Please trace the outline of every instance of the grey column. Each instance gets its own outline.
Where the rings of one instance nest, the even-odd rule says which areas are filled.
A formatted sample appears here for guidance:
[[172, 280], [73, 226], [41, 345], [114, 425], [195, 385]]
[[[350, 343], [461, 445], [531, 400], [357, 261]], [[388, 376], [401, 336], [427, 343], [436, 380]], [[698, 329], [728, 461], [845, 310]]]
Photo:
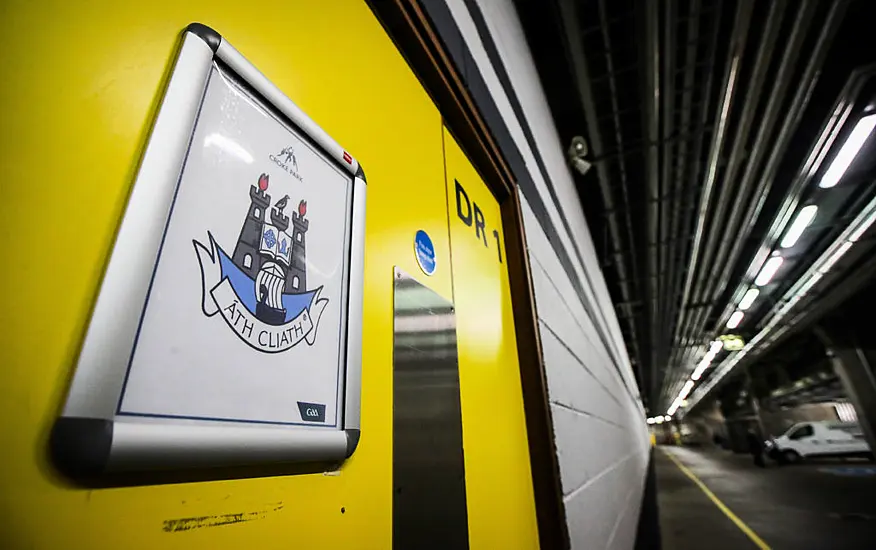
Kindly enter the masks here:
[[874, 376], [873, 366], [867, 352], [859, 345], [853, 326], [816, 326], [815, 333], [824, 344], [833, 367], [857, 413], [859, 422], [872, 451], [876, 452], [876, 376]]

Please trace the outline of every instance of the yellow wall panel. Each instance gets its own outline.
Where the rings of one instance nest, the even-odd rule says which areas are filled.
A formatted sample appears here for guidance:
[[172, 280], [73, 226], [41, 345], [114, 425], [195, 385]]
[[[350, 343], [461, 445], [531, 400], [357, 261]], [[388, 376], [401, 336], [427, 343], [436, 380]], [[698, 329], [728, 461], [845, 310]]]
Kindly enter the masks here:
[[[499, 204], [464, 154], [451, 134], [444, 130], [448, 211], [452, 257], [454, 301], [456, 309], [465, 468], [470, 542], [473, 549], [529, 549], [538, 547], [538, 537], [511, 298], [505, 254]], [[461, 214], [457, 202], [457, 181], [466, 195], [460, 192]]]
[[[6, 0], [0, 9], [0, 191], [3, 268], [0, 272], [2, 351], [0, 447], [4, 451], [0, 476], [0, 546], [8, 548], [387, 548], [391, 545], [392, 481], [392, 266], [419, 274], [412, 251], [415, 230], [424, 228], [433, 238], [440, 270], [425, 282], [442, 295], [451, 297], [440, 117], [432, 102], [364, 2], [164, 0], [143, 3], [100, 0], [79, 2]], [[336, 139], [362, 161], [368, 180], [363, 357], [362, 438], [357, 452], [336, 477], [319, 474], [92, 490], [73, 487], [55, 474], [45, 457], [48, 432], [61, 407], [100, 278], [181, 30], [194, 20], [214, 27]]]

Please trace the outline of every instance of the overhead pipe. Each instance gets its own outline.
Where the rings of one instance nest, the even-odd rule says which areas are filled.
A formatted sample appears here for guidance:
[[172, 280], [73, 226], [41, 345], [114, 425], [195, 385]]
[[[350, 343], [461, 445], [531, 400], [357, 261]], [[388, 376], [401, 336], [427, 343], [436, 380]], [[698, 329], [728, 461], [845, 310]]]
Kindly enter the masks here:
[[[756, 190], [740, 225], [740, 232], [723, 244], [730, 249], [725, 266], [733, 266], [737, 262], [744, 243], [750, 234], [769, 193], [780, 163], [810, 99], [811, 91], [816, 82], [833, 37], [840, 25], [848, 5], [847, 1], [833, 3], [829, 12], [790, 105], [787, 109], [782, 109], [783, 97], [768, 105], [767, 115], [775, 119], [771, 121], [765, 117], [764, 124], [774, 125], [779, 116], [783, 116], [783, 124], [775, 139], [765, 129], [759, 132], [753, 151], [767, 150], [767, 140], [771, 139], [773, 146]], [[817, 2], [807, 1], [801, 9], [790, 41], [795, 48], [787, 53], [777, 76], [777, 83], [789, 80], [806, 37], [806, 32], [813, 20]], [[719, 300], [729, 282], [730, 270], [725, 269], [717, 272], [719, 280], [713, 292], [713, 301]], [[735, 304], [728, 304], [719, 319], [719, 323], [735, 309]], [[753, 179], [756, 175], [756, 166], [751, 165], [744, 176]], [[734, 203], [734, 215], [738, 215], [743, 205]], [[720, 330], [720, 324], [715, 330]]]
[[[748, 162], [742, 178], [739, 197], [747, 197], [763, 158], [769, 149], [767, 142], [772, 136], [773, 129], [780, 115], [785, 114], [780, 110], [785, 101], [786, 94], [810, 24], [814, 16], [816, 4], [813, 0], [804, 0], [795, 18], [791, 33], [777, 72], [774, 85], [758, 129]], [[767, 192], [771, 179], [761, 178], [759, 187], [752, 196], [752, 200], [747, 203], [743, 200], [733, 201], [726, 233], [718, 246], [718, 254], [713, 264], [704, 298], [708, 302], [707, 309], [694, 326], [695, 330], [701, 332], [705, 329], [705, 325], [726, 285], [719, 282], [721, 278], [727, 279], [736, 259], [726, 253], [735, 245], [738, 250], [746, 238], [751, 226], [745, 222], [740, 226], [740, 216], [744, 205], [759, 202], [762, 193]], [[745, 237], [739, 237], [739, 230]], [[718, 281], [717, 285], [711, 284]]]
[[[771, 123], [770, 118], [779, 115], [778, 108], [784, 101], [783, 93], [778, 93], [774, 88], [774, 95], [770, 98], [765, 114], [765, 119], [758, 132], [750, 161], [743, 176], [743, 181], [751, 179], [756, 172], [755, 168], [759, 158], [768, 148], [765, 144], [765, 140], [771, 137]], [[788, 72], [793, 70], [796, 59], [793, 46], [804, 39], [806, 34], [807, 20], [812, 18], [811, 7], [804, 5], [799, 12], [789, 42], [792, 46], [786, 51], [777, 74], [777, 87], [787, 84], [790, 79]], [[724, 239], [736, 239], [733, 243], [740, 244], [745, 241], [744, 237], [740, 238], [737, 232], [728, 231]], [[707, 307], [711, 309], [701, 317], [701, 323], [705, 324], [718, 297], [711, 298], [711, 302]], [[738, 211], [745, 201], [734, 201], [733, 210]], [[688, 364], [693, 362], [692, 357], [684, 357], [681, 364]], [[747, 233], [750, 224], [746, 223], [742, 225], [743, 231]], [[720, 246], [723, 251], [730, 246], [723, 241]], [[727, 269], [722, 275], [727, 278], [731, 272]], [[726, 262], [728, 268], [733, 266], [733, 260]], [[702, 324], [697, 327], [700, 333], [704, 330]], [[731, 213], [731, 218], [735, 218], [737, 214]], [[719, 284], [719, 288], [723, 291], [723, 287]], [[709, 336], [713, 337], [718, 331]]]
[[[616, 80], [617, 74], [611, 54], [612, 50], [610, 36], [608, 31], [609, 25], [605, 15], [604, 0], [600, 0], [598, 6], [600, 22], [598, 26], [605, 46], [604, 51], [606, 66], [606, 73], [601, 79], [607, 80], [611, 105], [611, 111], [610, 116], [614, 124], [614, 136], [616, 149], [624, 152], [624, 146], [620, 128], [621, 113], [617, 100], [617, 87]], [[624, 218], [629, 247], [634, 247], [634, 240], [627, 188], [626, 158], [622, 153], [618, 158], [618, 167], [620, 174], [620, 182], [621, 200], [627, 207], [622, 209]], [[630, 307], [626, 312], [629, 319], [628, 327], [636, 332], [631, 332], [632, 345], [639, 372], [640, 380], [644, 381], [639, 346], [636, 336], [639, 328], [636, 324], [637, 317]], [[638, 272], [636, 256], [632, 255], [630, 260], [634, 289], [638, 282]], [[626, 260], [623, 251], [622, 244], [619, 240], [615, 247], [615, 262], [619, 256]], [[590, 93], [590, 86], [595, 79], [589, 82], [587, 93]], [[597, 132], [599, 127], [597, 123]], [[613, 196], [611, 200], [613, 205]]]
[[647, 145], [645, 153], [645, 173], [647, 189], [646, 232], [647, 283], [649, 330], [650, 364], [652, 369], [658, 364], [658, 336], [657, 310], [658, 290], [658, 244], [660, 235], [659, 230], [659, 150], [658, 146], [659, 134], [660, 84], [659, 74], [660, 62], [659, 23], [658, 2], [645, 2], [645, 9], [646, 63], [645, 61], [644, 134]]
[[[624, 144], [621, 132], [621, 111], [617, 101], [617, 85], [616, 78], [618, 73], [614, 67], [614, 61], [611, 56], [611, 37], [608, 32], [609, 24], [606, 17], [605, 0], [599, 0], [598, 10], [600, 23], [599, 27], [605, 47], [605, 62], [607, 71], [605, 77], [608, 81], [609, 95], [611, 99], [611, 115], [615, 130], [614, 135], [616, 149], [620, 152], [624, 152]], [[633, 235], [633, 224], [630, 209], [630, 199], [627, 190], [627, 175], [625, 155], [621, 154], [618, 157], [618, 169], [620, 173], [620, 181], [621, 200], [626, 207], [623, 211], [628, 243], [630, 248], [634, 248], [635, 239]], [[638, 268], [635, 254], [630, 256], [630, 261], [634, 282], [638, 284]], [[635, 315], [630, 308], [628, 312], [630, 328], [635, 324]], [[638, 341], [635, 346], [636, 358], [641, 368], [641, 359], [638, 348]], [[620, 240], [616, 245], [621, 246]], [[640, 377], [644, 385], [644, 379]], [[618, 252], [623, 253], [619, 248]]]
[[[715, 75], [713, 71], [707, 71], [703, 91], [703, 97], [699, 104], [700, 109], [698, 126], [699, 130], [704, 131], [708, 122], [709, 108], [711, 104], [712, 82]], [[679, 327], [683, 313], [682, 304], [678, 299], [682, 291], [682, 272], [677, 272], [672, 285], [672, 307], [670, 318], [674, 323], [670, 334]], [[720, 0], [716, 7], [713, 22], [712, 33], [708, 56], [708, 66], [714, 67], [717, 56], [717, 50], [722, 10]], [[692, 170], [687, 174], [689, 181], [687, 188], [691, 190], [696, 188], [702, 162], [702, 142], [696, 142], [692, 144], [693, 152], [692, 158], [693, 164]], [[666, 369], [670, 370], [677, 364], [676, 360], [679, 353], [689, 351], [673, 338], [671, 342], [672, 347]], [[692, 215], [696, 208], [692, 205], [683, 209], [683, 220], [680, 227], [681, 235], [687, 235], [692, 223]], [[682, 260], [686, 254], [687, 246], [682, 246], [681, 256]], [[665, 380], [662, 380], [661, 389], [665, 390], [667, 385]]]
[[730, 43], [722, 88], [724, 92], [717, 106], [715, 130], [711, 142], [703, 189], [697, 214], [696, 226], [689, 270], [685, 279], [682, 302], [683, 306], [681, 327], [676, 328], [676, 338], [686, 343], [691, 317], [689, 310], [693, 288], [699, 285], [699, 280], [705, 273], [705, 266], [700, 264], [700, 256], [714, 189], [720, 155], [726, 135], [730, 112], [735, 97], [750, 20], [753, 9], [753, 0], [742, 0], [738, 4]]
[[730, 235], [735, 235], [735, 227], [732, 215], [729, 224], [724, 225], [724, 217], [730, 203], [740, 204], [744, 202], [748, 194], [746, 180], [737, 181], [737, 174], [741, 167], [748, 143], [752, 125], [770, 65], [786, 7], [786, 0], [777, 0], [771, 3], [755, 60], [749, 84], [746, 88], [741, 112], [727, 164], [723, 174], [721, 190], [713, 214], [704, 251], [702, 264], [704, 269], [708, 269], [707, 275], [699, 279], [694, 287], [694, 301], [705, 305], [694, 315], [690, 326], [695, 337], [697, 333], [696, 329], [704, 324], [713, 307], [710, 301], [714, 279], [715, 269], [723, 259], [725, 243]]
[[[661, 324], [664, 329], [666, 339], [671, 351], [672, 321], [672, 314], [675, 306], [674, 287], [676, 272], [679, 229], [682, 213], [682, 206], [684, 186], [684, 172], [688, 150], [696, 145], [690, 140], [679, 144], [674, 164], [664, 159], [665, 165], [672, 165], [671, 176], [676, 199], [672, 204], [669, 229], [670, 241], [668, 249], [666, 282], [662, 292], [665, 305]], [[690, 6], [690, 16], [686, 18], [687, 26], [685, 57], [683, 72], [681, 116], [680, 128], [687, 129], [691, 124], [691, 107], [695, 73], [697, 62], [697, 44], [699, 37], [700, 0], [692, 0]], [[665, 119], [674, 123], [674, 118], [671, 113]], [[669, 43], [666, 50], [671, 52]]]
[[682, 339], [689, 315], [691, 292], [695, 277], [700, 274], [699, 258], [705, 225], [715, 181], [719, 156], [726, 133], [730, 109], [739, 75], [741, 61], [741, 52], [743, 48], [753, 7], [753, 0], [741, 0], [737, 5], [736, 13], [721, 87], [724, 91], [717, 105], [714, 126], [706, 169], [706, 175], [699, 204], [690, 261], [683, 288], [680, 320], [676, 326], [673, 340], [677, 345], [685, 343]]
[[674, 188], [672, 174], [674, 165], [673, 154], [676, 146], [681, 147], [681, 143], [676, 144], [673, 139], [675, 115], [675, 50], [676, 0], [667, 0], [664, 21], [664, 40], [662, 96], [662, 139], [663, 147], [661, 163], [659, 218], [660, 222], [658, 266], [658, 278], [657, 314], [655, 322], [658, 339], [658, 364], [664, 364], [668, 356], [668, 343], [669, 335], [665, 328], [665, 316], [669, 307], [668, 298], [669, 253], [671, 246], [670, 239], [675, 238], [670, 233], [670, 210], [674, 210], [673, 205], [668, 200], [674, 193]]
[[[670, 359], [673, 352], [673, 324], [678, 306], [678, 295], [680, 291], [676, 266], [682, 263], [686, 250], [686, 239], [682, 238], [690, 224], [690, 205], [682, 205], [682, 198], [687, 187], [684, 183], [690, 175], [686, 170], [689, 153], [698, 160], [701, 141], [687, 141], [684, 147], [680, 148], [675, 177], [678, 200], [674, 204], [671, 230], [673, 238], [669, 268], [668, 296], [669, 306], [665, 320], [667, 336], [670, 346]], [[681, 115], [681, 128], [687, 129], [693, 126], [691, 122], [694, 81], [697, 65], [697, 43], [700, 34], [699, 25], [701, 6], [700, 0], [692, 0], [690, 8], [691, 14], [688, 18], [687, 48], [685, 60]], [[705, 100], [701, 101], [701, 121], [698, 128], [704, 132], [711, 85], [712, 72], [708, 71], [704, 94]], [[718, 31], [720, 8], [713, 19], [713, 38], [711, 42], [708, 61], [705, 65], [713, 64]]]
[[[615, 130], [615, 143], [617, 151], [624, 152], [624, 145], [621, 133], [621, 112], [617, 100], [617, 87], [616, 78], [617, 74], [611, 54], [612, 49], [610, 36], [608, 31], [609, 25], [606, 15], [604, 0], [600, 0], [598, 6], [600, 21], [600, 27], [605, 48], [607, 75], [611, 101], [613, 119]], [[626, 208], [624, 208], [624, 219], [629, 247], [634, 250], [634, 238], [628, 192], [625, 155], [619, 154], [618, 163], [621, 180], [620, 188], [622, 201]], [[635, 254], [630, 256], [631, 269], [634, 279], [638, 278], [638, 269]], [[640, 359], [637, 351], [636, 358]]]
[[[740, 227], [742, 234], [728, 234], [730, 252], [726, 265], [733, 266], [738, 259], [743, 244], [747, 239], [768, 195], [777, 170], [785, 151], [806, 107], [833, 37], [839, 27], [848, 5], [847, 1], [832, 4], [829, 12], [800, 81], [790, 107], [779, 114], [784, 116], [784, 122], [777, 137], [773, 139], [775, 144], [763, 173], [760, 177], [760, 184], [748, 206], [746, 215]], [[803, 18], [798, 36], [793, 34], [789, 42], [804, 41], [806, 28], [814, 15], [805, 9], [815, 9], [814, 5], [804, 5], [797, 17], [799, 22]], [[720, 273], [721, 278], [714, 291], [712, 302], [718, 301], [729, 280], [730, 270], [726, 269]], [[735, 303], [727, 305], [719, 320], [718, 325], [709, 333], [712, 337], [721, 332], [725, 320], [735, 309]], [[763, 141], [756, 141], [755, 150], [766, 148]], [[793, 71], [795, 59], [789, 59], [787, 70]], [[759, 251], [759, 258], [764, 259], [769, 251]], [[756, 257], [752, 264], [759, 264]], [[765, 134], [764, 140], [769, 138], [769, 134]], [[779, 101], [776, 105], [781, 105], [784, 101]], [[749, 272], [745, 278], [753, 276]], [[706, 330], [704, 325], [699, 332]]]
[[[776, 0], [771, 3], [749, 84], [746, 88], [743, 104], [726, 167], [723, 174], [721, 189], [711, 221], [703, 257], [703, 266], [715, 267], [711, 260], [717, 252], [716, 263], [722, 254], [715, 248], [720, 235], [726, 237], [733, 233], [733, 225], [724, 226], [724, 216], [732, 194], [735, 204], [743, 203], [748, 191], [737, 180], [736, 176], [742, 165], [751, 128], [771, 61], [786, 6], [786, 0]], [[712, 270], [709, 277], [700, 278], [694, 288], [695, 301], [702, 302], [709, 286]]]
[[[565, 36], [576, 83], [576, 87], [585, 113], [585, 119], [592, 122], [587, 125], [588, 143], [594, 157], [601, 157], [604, 153], [604, 147], [598, 126], [595, 122], [597, 118], [595, 104], [590, 87], [588, 65], [581, 47], [582, 42], [578, 25], [578, 18], [574, 0], [561, 0], [559, 4], [562, 28]], [[612, 249], [610, 253], [617, 272], [622, 302], [632, 302], [629, 281], [629, 276], [624, 258], [619, 226], [615, 213], [616, 209], [608, 173], [604, 162], [596, 162], [596, 168], [600, 189], [607, 214], [609, 234]], [[636, 325], [634, 316], [625, 316], [629, 325], [633, 355], [637, 360], [640, 380], [644, 380]]]

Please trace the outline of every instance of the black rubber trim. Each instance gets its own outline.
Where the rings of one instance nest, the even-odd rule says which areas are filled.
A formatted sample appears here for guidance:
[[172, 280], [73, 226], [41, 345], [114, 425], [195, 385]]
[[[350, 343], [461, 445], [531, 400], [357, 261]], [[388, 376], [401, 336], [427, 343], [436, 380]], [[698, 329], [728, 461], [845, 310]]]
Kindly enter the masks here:
[[359, 178], [364, 182], [367, 184], [367, 182], [363, 168], [361, 162], [359, 162], [358, 167], [358, 169], [355, 175], [355, 177]]
[[220, 34], [210, 27], [200, 23], [195, 22], [190, 24], [186, 27], [185, 32], [189, 32], [199, 37], [210, 47], [214, 54], [216, 53], [221, 42], [222, 38]]
[[348, 429], [344, 432], [346, 433], [347, 442], [345, 458], [350, 458], [355, 451], [358, 445], [360, 438], [361, 433], [360, 429]]
[[52, 461], [57, 469], [66, 476], [75, 479], [89, 478], [104, 473], [109, 459], [113, 435], [113, 422], [109, 420], [71, 417], [59, 417], [53, 427], [50, 436], [50, 453]]

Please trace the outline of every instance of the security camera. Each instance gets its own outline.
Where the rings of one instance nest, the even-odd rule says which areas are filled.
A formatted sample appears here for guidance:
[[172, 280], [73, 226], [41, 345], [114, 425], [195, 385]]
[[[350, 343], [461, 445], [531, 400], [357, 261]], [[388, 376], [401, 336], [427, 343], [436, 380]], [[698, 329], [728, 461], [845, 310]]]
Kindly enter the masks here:
[[589, 150], [586, 142], [582, 136], [575, 136], [572, 140], [568, 152], [569, 160], [573, 168], [582, 175], [584, 175], [588, 172], [592, 165], [592, 164], [585, 159]]

